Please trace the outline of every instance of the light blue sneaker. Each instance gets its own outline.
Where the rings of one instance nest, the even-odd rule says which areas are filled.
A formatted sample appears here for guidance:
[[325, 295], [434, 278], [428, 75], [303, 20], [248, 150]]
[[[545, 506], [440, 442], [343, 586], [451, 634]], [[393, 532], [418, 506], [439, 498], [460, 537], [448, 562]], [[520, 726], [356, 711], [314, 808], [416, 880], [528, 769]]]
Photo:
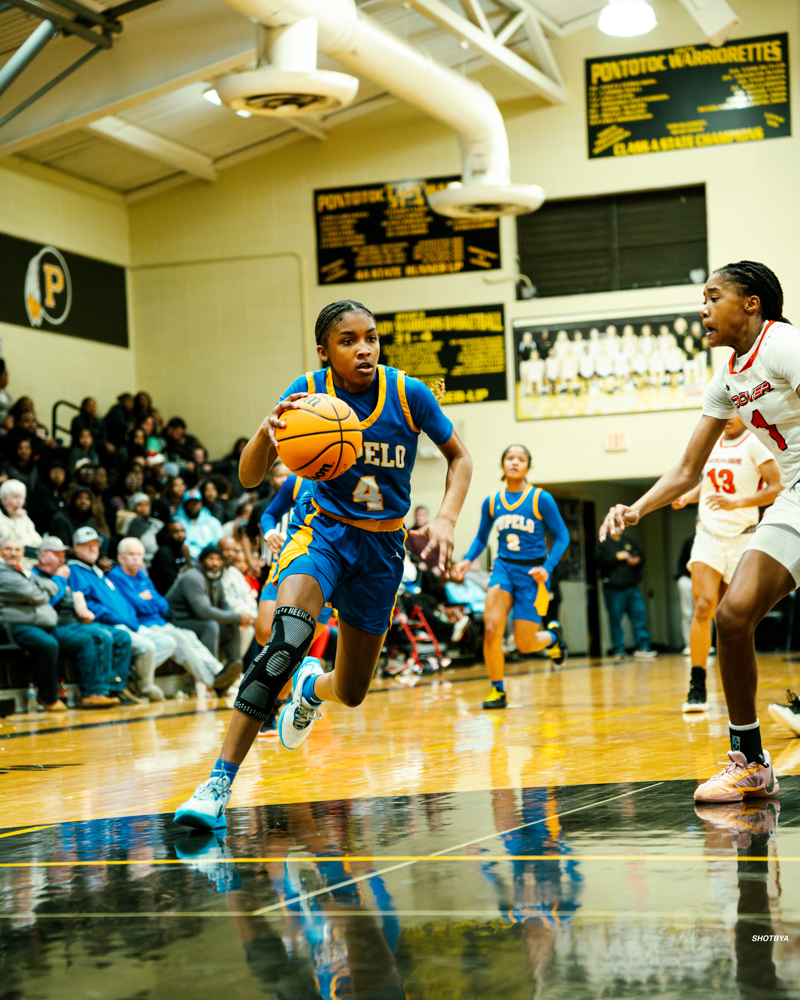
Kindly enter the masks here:
[[176, 857], [188, 867], [204, 874], [221, 894], [240, 889], [241, 881], [232, 862], [232, 855], [226, 844], [224, 830], [214, 833], [205, 830], [181, 835], [175, 842]]
[[220, 774], [213, 776], [197, 787], [193, 795], [176, 810], [173, 822], [192, 827], [207, 830], [213, 830], [228, 827], [224, 813], [231, 796], [231, 782], [227, 775]]
[[311, 676], [322, 676], [324, 672], [318, 659], [311, 657], [306, 657], [294, 675], [292, 700], [282, 709], [278, 722], [278, 731], [282, 745], [288, 749], [296, 749], [306, 740], [315, 721], [321, 718], [319, 707], [309, 705], [301, 695], [305, 681]]

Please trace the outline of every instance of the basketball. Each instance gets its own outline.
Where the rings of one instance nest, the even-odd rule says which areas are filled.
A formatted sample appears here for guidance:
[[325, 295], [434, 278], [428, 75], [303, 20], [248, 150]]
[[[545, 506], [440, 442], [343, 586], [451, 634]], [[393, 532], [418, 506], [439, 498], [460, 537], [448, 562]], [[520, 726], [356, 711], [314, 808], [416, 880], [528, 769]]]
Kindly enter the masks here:
[[281, 416], [287, 427], [275, 429], [280, 459], [292, 472], [303, 478], [316, 481], [331, 480], [345, 472], [354, 464], [362, 449], [362, 436], [359, 419], [347, 403], [331, 395], [313, 394], [298, 401], [298, 408], [284, 411]]

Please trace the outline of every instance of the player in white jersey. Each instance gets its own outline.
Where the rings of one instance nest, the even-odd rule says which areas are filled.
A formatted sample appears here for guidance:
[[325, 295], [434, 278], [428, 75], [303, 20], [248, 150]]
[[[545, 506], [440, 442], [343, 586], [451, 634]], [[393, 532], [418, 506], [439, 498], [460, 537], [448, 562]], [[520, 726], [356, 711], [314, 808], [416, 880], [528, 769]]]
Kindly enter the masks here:
[[[727, 420], [737, 414], [767, 448], [779, 467], [784, 490], [764, 516], [742, 556], [716, 616], [719, 663], [729, 716], [730, 743], [729, 764], [694, 791], [696, 801], [737, 802], [746, 797], [774, 797], [780, 790], [768, 750], [763, 749], [756, 708], [757, 662], [754, 644], [755, 627], [771, 608], [800, 584], [800, 497], [797, 492], [800, 468], [800, 334], [782, 315], [783, 293], [776, 275], [764, 264], [742, 260], [714, 271], [706, 283], [701, 314], [710, 347], [733, 347], [730, 359], [718, 370], [706, 390], [702, 417], [680, 462], [630, 507], [620, 504], [611, 508], [600, 529], [601, 541], [609, 534], [618, 534], [652, 510], [665, 506], [697, 483]], [[770, 705], [771, 715], [800, 735], [800, 700], [791, 694], [789, 706]]]
[[691, 676], [688, 696], [682, 707], [684, 712], [703, 712], [709, 708], [706, 690], [706, 664], [711, 644], [711, 624], [719, 601], [724, 595], [743, 552], [752, 538], [759, 520], [757, 508], [771, 504], [781, 490], [779, 467], [766, 446], [747, 428], [739, 417], [733, 417], [726, 422], [724, 432], [713, 448], [703, 471], [703, 479], [693, 489], [673, 502], [673, 508], [678, 509], [689, 503], [699, 503], [697, 532], [689, 561], [694, 604], [690, 636]]

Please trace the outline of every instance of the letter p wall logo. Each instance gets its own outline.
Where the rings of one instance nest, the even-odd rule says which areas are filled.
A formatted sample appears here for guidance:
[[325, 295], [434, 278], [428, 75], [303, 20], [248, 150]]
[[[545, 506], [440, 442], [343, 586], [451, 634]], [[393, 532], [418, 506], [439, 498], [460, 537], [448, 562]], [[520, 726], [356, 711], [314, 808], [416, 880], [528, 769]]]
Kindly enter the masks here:
[[24, 293], [26, 310], [30, 324], [34, 327], [41, 327], [43, 320], [54, 327], [62, 324], [68, 317], [72, 303], [72, 290], [70, 274], [64, 257], [54, 248], [49, 246], [44, 248], [29, 262], [26, 274]]

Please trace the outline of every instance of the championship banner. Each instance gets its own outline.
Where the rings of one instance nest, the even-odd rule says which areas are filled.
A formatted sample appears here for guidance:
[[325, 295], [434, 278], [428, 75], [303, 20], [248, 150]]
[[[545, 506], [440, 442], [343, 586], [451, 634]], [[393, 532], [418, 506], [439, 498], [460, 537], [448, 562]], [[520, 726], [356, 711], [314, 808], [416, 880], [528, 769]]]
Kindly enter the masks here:
[[0, 267], [3, 277], [0, 287], [0, 322], [56, 333], [128, 348], [128, 333], [125, 276], [125, 268], [116, 265], [0, 233]]
[[429, 206], [427, 196], [460, 179], [456, 177], [418, 179], [314, 191], [319, 285], [492, 270], [501, 268], [498, 219], [455, 219], [436, 214]]
[[526, 420], [700, 408], [710, 373], [710, 354], [703, 326], [694, 311], [684, 313], [542, 325], [524, 320], [514, 322], [517, 419]]
[[616, 57], [585, 60], [589, 158], [620, 156], [757, 141], [791, 135], [788, 33], [736, 40], [718, 48], [710, 45], [685, 46]]
[[500, 305], [376, 314], [376, 325], [381, 341], [381, 362], [400, 369], [430, 385], [443, 379], [445, 387], [443, 404], [470, 403], [507, 399], [504, 306]]

